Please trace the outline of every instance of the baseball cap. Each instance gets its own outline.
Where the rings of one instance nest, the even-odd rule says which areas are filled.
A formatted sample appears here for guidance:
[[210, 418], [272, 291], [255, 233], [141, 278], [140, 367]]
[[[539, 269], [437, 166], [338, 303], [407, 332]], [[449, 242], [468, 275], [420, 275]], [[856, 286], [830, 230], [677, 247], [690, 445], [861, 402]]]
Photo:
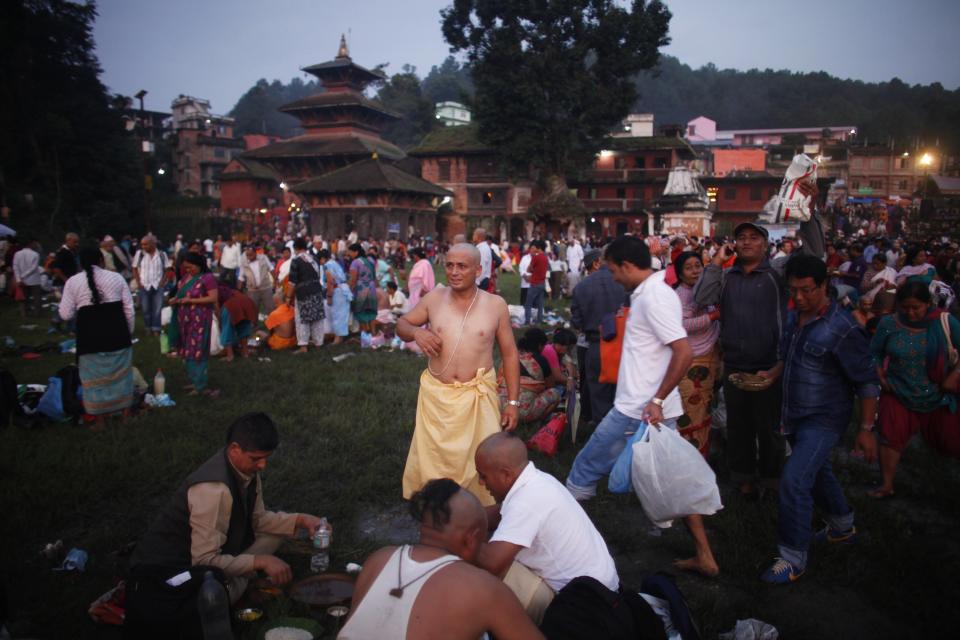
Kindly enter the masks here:
[[735, 238], [743, 229], [753, 229], [763, 237], [765, 241], [769, 241], [769, 233], [767, 229], [752, 222], [744, 222], [736, 226], [734, 233]]

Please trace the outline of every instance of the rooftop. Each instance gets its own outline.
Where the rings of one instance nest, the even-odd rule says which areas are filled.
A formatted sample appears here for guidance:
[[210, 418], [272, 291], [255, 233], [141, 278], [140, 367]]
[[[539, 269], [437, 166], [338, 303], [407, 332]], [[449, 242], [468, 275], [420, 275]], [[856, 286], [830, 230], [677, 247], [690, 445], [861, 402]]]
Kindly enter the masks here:
[[478, 125], [472, 124], [463, 126], [449, 127], [439, 127], [428, 133], [417, 147], [409, 152], [411, 156], [428, 156], [495, 152], [494, 148], [481, 142], [478, 137]]
[[404, 152], [393, 144], [378, 138], [353, 134], [306, 134], [255, 149], [245, 153], [243, 157], [259, 159], [304, 157], [304, 158], [338, 156], [368, 156], [374, 152], [388, 159], [400, 159], [406, 156]]
[[404, 171], [389, 163], [381, 161], [377, 156], [348, 165], [348, 166], [296, 185], [293, 190], [299, 193], [358, 193], [383, 191], [422, 194], [440, 197], [453, 196], [451, 192]]
[[229, 180], [254, 179], [279, 181], [278, 175], [268, 166], [252, 158], [242, 156], [238, 156], [233, 160], [241, 165], [241, 170], [237, 171], [225, 171], [220, 174], [220, 181]]
[[289, 113], [297, 111], [336, 106], [357, 106], [376, 111], [392, 118], [400, 119], [400, 115], [390, 111], [379, 102], [365, 97], [361, 93], [349, 92], [322, 92], [281, 106], [278, 110]]

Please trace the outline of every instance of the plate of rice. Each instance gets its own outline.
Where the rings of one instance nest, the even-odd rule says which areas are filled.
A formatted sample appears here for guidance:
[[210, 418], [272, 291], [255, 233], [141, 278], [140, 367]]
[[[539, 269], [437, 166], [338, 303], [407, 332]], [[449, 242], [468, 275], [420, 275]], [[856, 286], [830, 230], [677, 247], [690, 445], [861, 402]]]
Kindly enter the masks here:
[[321, 626], [317, 621], [307, 618], [285, 617], [279, 618], [272, 622], [262, 635], [262, 640], [313, 640], [321, 635], [323, 630]]

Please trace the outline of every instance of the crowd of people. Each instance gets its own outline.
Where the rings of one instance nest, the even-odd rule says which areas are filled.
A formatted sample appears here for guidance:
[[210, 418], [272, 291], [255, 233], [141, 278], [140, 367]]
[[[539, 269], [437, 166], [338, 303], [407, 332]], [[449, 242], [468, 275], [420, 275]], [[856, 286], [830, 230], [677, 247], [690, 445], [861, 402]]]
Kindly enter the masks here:
[[[410, 449], [399, 486], [421, 528], [419, 544], [381, 549], [365, 561], [342, 638], [426, 637], [439, 624], [453, 637], [538, 638], [568, 619], [584, 587], [616, 597], [636, 612], [652, 612], [668, 634], [680, 621], [669, 615], [668, 594], [644, 584], [639, 604], [621, 582], [610, 551], [583, 508], [638, 429], [675, 430], [712, 463], [721, 438], [711, 416], [725, 408], [724, 462], [742, 501], [769, 500], [777, 503], [777, 550], [759, 578], [769, 584], [788, 584], [803, 578], [812, 544], [852, 545], [859, 537], [853, 511], [832, 468], [832, 452], [855, 424], [854, 449], [869, 463], [880, 460], [880, 485], [868, 494], [879, 500], [894, 495], [897, 466], [910, 439], [919, 432], [935, 451], [960, 459], [960, 323], [957, 319], [958, 248], [954, 238], [908, 239], [898, 213], [865, 222], [841, 210], [827, 229], [816, 215], [795, 234], [773, 242], [766, 227], [748, 221], [737, 226], [731, 238], [624, 236], [611, 240], [538, 238], [500, 245], [482, 228], [445, 246], [345, 238], [242, 244], [233, 239], [173, 243], [164, 250], [153, 236], [83, 245], [75, 233], [44, 261], [35, 241], [7, 245], [5, 254], [24, 314], [38, 314], [44, 288], [58, 291], [57, 322], [74, 331], [87, 413], [100, 416], [129, 409], [136, 293], [146, 332], [165, 336], [169, 351], [185, 362], [192, 393], [215, 396], [206, 365], [217, 340], [228, 360], [246, 354], [248, 341], [260, 334], [272, 349], [294, 349], [297, 354], [359, 334], [395, 336], [425, 358]], [[258, 478], [280, 437], [266, 414], [250, 414], [231, 425], [225, 447], [189, 477], [148, 532], [133, 558], [131, 579], [142, 588], [128, 604], [130, 627], [157, 625], [175, 600], [161, 585], [176, 573], [214, 566], [236, 602], [251, 572], [262, 569], [278, 584], [291, 580], [290, 568], [274, 554], [281, 537], [320, 526], [315, 516], [265, 512]], [[592, 429], [563, 482], [535, 468], [515, 431], [519, 425], [540, 425], [577, 390], [581, 401], [580, 422]], [[710, 545], [702, 512], [683, 513], [696, 552], [675, 566], [713, 578], [722, 568]], [[519, 273], [524, 314], [520, 337], [496, 280], [506, 270]], [[544, 299], [550, 294], [570, 297], [570, 326], [544, 331]], [[216, 522], [197, 525], [214, 501], [220, 505]], [[434, 260], [443, 266], [446, 284], [435, 281]], [[609, 365], [610, 344], [617, 344], [617, 365]], [[827, 522], [814, 531], [815, 507]], [[190, 598], [197, 580], [177, 596]]]

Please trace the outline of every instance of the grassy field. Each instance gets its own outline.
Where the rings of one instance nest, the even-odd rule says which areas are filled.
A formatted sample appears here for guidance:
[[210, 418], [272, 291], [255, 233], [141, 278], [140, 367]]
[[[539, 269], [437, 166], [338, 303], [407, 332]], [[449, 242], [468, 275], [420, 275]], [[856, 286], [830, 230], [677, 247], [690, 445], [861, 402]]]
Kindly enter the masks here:
[[[362, 352], [355, 346], [328, 347], [304, 357], [270, 353], [271, 361], [211, 362], [211, 384], [224, 392], [216, 399], [189, 398], [179, 389], [187, 382], [183, 365], [160, 356], [157, 339], [140, 337], [134, 362], [148, 379], [162, 366], [177, 407], [152, 411], [125, 426], [113, 423], [101, 434], [68, 425], [0, 429], [0, 576], [9, 594], [14, 638], [117, 638], [117, 630], [95, 626], [86, 616], [87, 603], [113, 585], [124, 569], [126, 553], [182, 478], [220, 446], [230, 420], [246, 411], [265, 410], [280, 424], [282, 442], [263, 477], [268, 507], [328, 515], [337, 529], [331, 558], [334, 569], [359, 561], [381, 544], [409, 539], [412, 528], [401, 514], [400, 479], [413, 425], [421, 360], [403, 352]], [[937, 638], [953, 636], [959, 624], [957, 572], [960, 567], [958, 496], [960, 477], [956, 463], [940, 459], [917, 442], [906, 454], [895, 500], [874, 503], [863, 494], [878, 473], [837, 449], [838, 473], [857, 512], [863, 542], [855, 548], [814, 550], [807, 576], [791, 587], [773, 589], [762, 586], [756, 576], [775, 551], [775, 503], [743, 503], [721, 482], [726, 508], [706, 523], [723, 573], [715, 580], [677, 576], [707, 639], [732, 627], [738, 618], [758, 618], [778, 626], [782, 638]], [[672, 558], [690, 555], [693, 545], [681, 526], [654, 538], [634, 496], [602, 493], [587, 509], [610, 545], [625, 584], [637, 584], [644, 573], [669, 569]], [[89, 551], [91, 561], [85, 574], [56, 573], [40, 552], [45, 543], [57, 540]], [[42, 383], [73, 356], [48, 354], [33, 362], [7, 355], [0, 363], [22, 382]], [[8, 299], [0, 300], [0, 336], [12, 336], [20, 345], [47, 342], [45, 320], [34, 331], [19, 328], [23, 321]], [[538, 466], [563, 479], [577, 450], [567, 436], [556, 459], [532, 455]], [[297, 577], [309, 576], [308, 557], [289, 548], [285, 554]], [[509, 301], [517, 302], [516, 276], [505, 276], [502, 289]], [[285, 600], [270, 605], [269, 612], [303, 613]], [[335, 364], [331, 356], [355, 350], [357, 356]], [[243, 636], [257, 637], [253, 626]]]

